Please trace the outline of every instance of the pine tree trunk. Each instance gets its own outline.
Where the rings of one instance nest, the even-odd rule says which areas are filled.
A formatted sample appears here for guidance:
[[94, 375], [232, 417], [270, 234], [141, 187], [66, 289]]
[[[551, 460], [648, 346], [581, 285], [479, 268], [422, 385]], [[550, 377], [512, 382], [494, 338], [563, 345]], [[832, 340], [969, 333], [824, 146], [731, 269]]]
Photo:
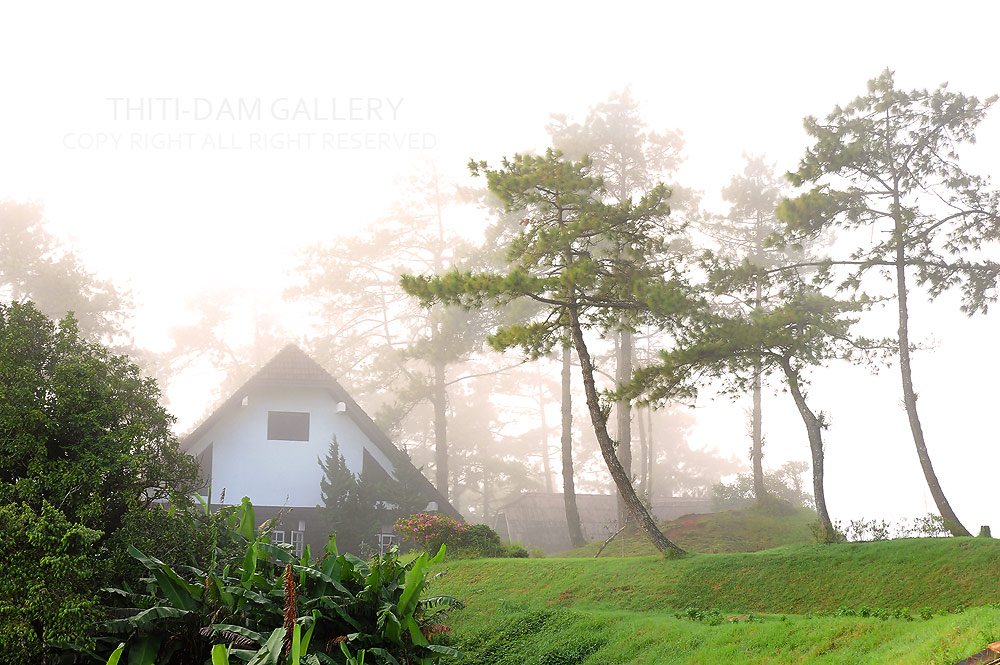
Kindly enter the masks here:
[[[758, 502], [763, 500], [766, 495], [762, 462], [763, 455], [762, 450], [763, 441], [761, 403], [761, 361], [758, 356], [754, 361], [754, 365], [752, 426], [752, 447], [751, 456], [752, 460], [755, 497]], [[763, 243], [759, 240], [761, 236], [761, 228], [764, 222], [761, 212], [757, 211], [754, 233], [755, 242], [754, 253], [758, 258], [764, 251]], [[760, 310], [763, 303], [763, 286], [760, 279], [755, 279], [755, 297], [754, 304], [755, 310]]]
[[901, 225], [897, 224], [896, 233], [900, 236], [896, 249], [896, 277], [899, 321], [898, 336], [901, 375], [905, 408], [908, 418], [913, 439], [924, 476], [936, 506], [950, 532], [955, 536], [971, 536], [967, 529], [961, 524], [949, 503], [940, 485], [929, 456], [916, 407], [917, 396], [913, 388], [909, 348], [907, 292], [905, 280], [905, 258]]
[[636, 420], [638, 424], [640, 451], [640, 465], [638, 483], [639, 489], [648, 495], [648, 480], [649, 476], [648, 461], [648, 448], [645, 421], [645, 411], [648, 407], [642, 409], [638, 409]]
[[815, 503], [820, 525], [822, 541], [828, 543], [835, 542], [836, 536], [826, 505], [824, 486], [824, 454], [822, 438], [822, 428], [818, 419], [808, 406], [800, 388], [798, 374], [792, 369], [788, 358], [782, 358], [781, 365], [787, 380], [789, 388], [806, 428], [811, 452], [813, 475], [813, 487]]
[[657, 526], [634, 490], [630, 478], [625, 471], [616, 454], [614, 442], [608, 433], [606, 416], [601, 408], [594, 378], [594, 370], [589, 352], [586, 345], [576, 306], [570, 305], [568, 309], [572, 337], [580, 362], [588, 408], [601, 451], [612, 477], [633, 518], [655, 547], [662, 553], [669, 555], [683, 554], [683, 550], [666, 538]]
[[754, 491], [756, 500], [761, 502], [766, 496], [762, 463], [762, 430], [760, 360], [756, 360], [754, 366], [755, 375], [752, 390], [753, 403], [752, 412], [752, 450], [751, 454], [753, 470]]
[[[627, 476], [632, 479], [631, 422], [631, 406], [628, 398], [617, 401], [615, 409], [617, 441], [618, 439], [617, 456]], [[632, 353], [633, 345], [631, 332], [625, 329], [621, 329], [618, 340], [616, 364], [616, 387], [620, 387], [631, 379], [632, 369]], [[623, 525], [627, 517], [628, 510], [623, 497], [619, 492], [617, 513], [619, 527]]]
[[652, 408], [646, 408], [648, 446], [648, 451], [647, 476], [645, 484], [645, 491], [651, 499], [653, 495], [653, 481], [655, 476], [656, 460], [654, 442], [654, 437], [652, 413]]
[[445, 368], [444, 362], [435, 361], [433, 367], [433, 392], [435, 451], [436, 488], [447, 500], [449, 497], [449, 476], [447, 430], [447, 406]]
[[536, 363], [539, 369], [538, 397], [540, 420], [540, 430], [542, 463], [545, 487], [546, 493], [553, 493], [553, 487], [551, 465], [549, 450], [549, 430], [546, 417], [545, 400], [545, 394], [541, 379], [541, 363]]
[[566, 345], [562, 351], [561, 400], [561, 411], [562, 421], [561, 444], [563, 487], [564, 504], [571, 544], [575, 547], [580, 547], [586, 544], [586, 539], [583, 533], [575, 495], [572, 442], [572, 404], [571, 381], [571, 349]]

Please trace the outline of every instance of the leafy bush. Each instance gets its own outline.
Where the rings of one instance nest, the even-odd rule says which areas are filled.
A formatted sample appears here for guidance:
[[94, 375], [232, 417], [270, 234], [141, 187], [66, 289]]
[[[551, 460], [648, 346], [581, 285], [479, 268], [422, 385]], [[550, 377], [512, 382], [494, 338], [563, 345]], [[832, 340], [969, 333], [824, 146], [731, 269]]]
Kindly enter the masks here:
[[889, 540], [891, 533], [891, 538], [932, 537], [947, 537], [952, 534], [947, 527], [943, 518], [937, 515], [929, 514], [912, 520], [904, 518], [898, 522], [861, 518], [849, 521], [847, 527], [841, 528], [839, 520], [835, 524], [835, 528], [843, 534], [845, 540], [855, 542], [865, 542]]
[[923, 537], [946, 537], [952, 535], [947, 526], [945, 519], [939, 515], [928, 514], [923, 517], [914, 518], [914, 528], [916, 533]]
[[888, 540], [891, 526], [891, 523], [884, 520], [880, 520], [860, 518], [860, 519], [850, 521], [844, 532], [847, 540], [855, 542], [864, 541], [879, 541]]
[[98, 614], [90, 587], [92, 568], [86, 560], [93, 554], [100, 533], [70, 522], [64, 514], [46, 501], [39, 514], [23, 502], [0, 506], [0, 654], [0, 664], [40, 663], [45, 661], [45, 645], [62, 642], [80, 641], [84, 647], [88, 646], [88, 634]]
[[340, 451], [338, 442], [334, 436], [325, 459], [319, 462], [323, 475], [320, 486], [323, 503], [320, 514], [328, 533], [336, 533], [340, 548], [359, 554], [371, 547], [373, 536], [381, 527], [426, 506], [429, 500], [422, 490], [420, 474], [402, 452], [398, 452], [400, 459], [394, 464], [398, 478], [394, 480], [387, 475], [363, 471], [356, 476], [350, 469]]
[[714, 609], [704, 610], [693, 607], [689, 607], [683, 612], [675, 613], [675, 618], [686, 618], [693, 621], [702, 622], [713, 626], [722, 624], [725, 619], [721, 613]]
[[482, 557], [503, 557], [508, 555], [504, 544], [497, 532], [485, 524], [474, 524], [468, 526], [461, 539], [461, 546], [463, 551], [475, 551]]
[[185, 493], [197, 487], [198, 466], [192, 458], [179, 452], [171, 427], [174, 419], [159, 405], [159, 389], [131, 360], [81, 338], [76, 318], [68, 316], [56, 324], [30, 303], [0, 304], [0, 449], [0, 504], [3, 508], [0, 585], [0, 659], [11, 658], [16, 662], [44, 662], [43, 647], [71, 638], [85, 646], [92, 637], [92, 608], [97, 590], [120, 577], [123, 544], [142, 531], [151, 536], [161, 524], [146, 523], [147, 509], [174, 490]]
[[[906, 621], [913, 621], [914, 619], [908, 608], [884, 609], [886, 608], [873, 608], [866, 606], [861, 606], [857, 608], [840, 607], [832, 614], [839, 616], [870, 618], [876, 618], [885, 621], [890, 619], [894, 619]], [[921, 613], [921, 618], [930, 618], [923, 616], [923, 609]]]
[[443, 515], [437, 514], [417, 513], [396, 521], [394, 528], [400, 534], [402, 542], [412, 542], [417, 548], [427, 551], [437, 550], [444, 545], [456, 547], [461, 546], [463, 538], [469, 527], [465, 524]]
[[[813, 497], [804, 487], [801, 476], [810, 468], [805, 462], [788, 462], [778, 469], [764, 472], [764, 485], [767, 493], [785, 500], [794, 505], [809, 508], [815, 508]], [[744, 508], [754, 503], [756, 499], [752, 473], [739, 474], [731, 483], [716, 483], [712, 488], [711, 510], [716, 511]]]
[[0, 460], [0, 503], [21, 502], [40, 512], [43, 500], [49, 497], [70, 522], [111, 535], [122, 526], [123, 515], [168, 497], [172, 489], [186, 494], [197, 487], [198, 466], [192, 458], [179, 452], [171, 428], [174, 419], [159, 405], [160, 393], [154, 381], [143, 376], [139, 368], [126, 357], [113, 355], [108, 349], [81, 339], [76, 320], [69, 315], [57, 325], [30, 304], [0, 305], [0, 386], [4, 386], [0, 408], [0, 431], [4, 432], [4, 448]]
[[[201, 665], [212, 657], [229, 659], [216, 646], [226, 644], [228, 654], [262, 665], [284, 663], [286, 654], [298, 653], [291, 661], [310, 664], [340, 663], [366, 655], [368, 663], [409, 663], [429, 665], [435, 655], [456, 656], [454, 648], [429, 643], [429, 637], [445, 630], [440, 621], [461, 603], [448, 596], [420, 597], [428, 582], [427, 568], [444, 556], [444, 547], [433, 559], [426, 553], [406, 564], [400, 563], [395, 550], [365, 562], [350, 554], [339, 554], [332, 538], [323, 557], [313, 560], [308, 549], [297, 558], [288, 544], [270, 544], [268, 527], [257, 529], [252, 505], [245, 497], [241, 505], [222, 514], [230, 532], [243, 541], [244, 555], [238, 560], [217, 557], [205, 571], [191, 566], [173, 567], [132, 547], [129, 553], [150, 572], [140, 593], [127, 588], [107, 590], [109, 602], [93, 655], [104, 658], [124, 640], [129, 661], [151, 662], [153, 656], [160, 665]], [[309, 644], [320, 645], [309, 654]], [[77, 645], [77, 651], [87, 651], [84, 645]]]
[[130, 545], [141, 551], [156, 553], [157, 558], [172, 566], [190, 565], [199, 568], [209, 567], [212, 560], [222, 557], [234, 561], [245, 548], [245, 541], [236, 537], [226, 515], [239, 512], [239, 506], [225, 506], [213, 513], [202, 507], [193, 505], [190, 497], [176, 495], [171, 498], [170, 508], [155, 506], [149, 509], [140, 508], [129, 512], [123, 517], [121, 527], [104, 542], [104, 555], [111, 572], [106, 576], [114, 580], [113, 586], [134, 585], [146, 574], [146, 568], [127, 552]]
[[463, 525], [466, 527], [459, 538], [446, 540], [449, 548], [449, 557], [453, 559], [499, 558], [527, 558], [530, 554], [520, 543], [504, 543], [494, 529], [484, 524], [474, 524], [472, 525]]

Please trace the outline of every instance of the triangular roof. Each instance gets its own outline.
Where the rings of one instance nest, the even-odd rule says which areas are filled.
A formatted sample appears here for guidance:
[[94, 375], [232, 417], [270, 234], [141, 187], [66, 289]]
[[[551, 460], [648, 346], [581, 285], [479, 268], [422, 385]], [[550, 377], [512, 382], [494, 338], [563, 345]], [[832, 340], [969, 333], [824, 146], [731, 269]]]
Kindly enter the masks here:
[[[315, 387], [325, 389], [336, 402], [343, 402], [346, 407], [346, 414], [377, 447], [395, 464], [411, 464], [408, 457], [401, 452], [333, 376], [295, 344], [288, 344], [239, 388], [220, 406], [194, 429], [181, 443], [180, 448], [184, 451], [206, 434], [230, 409], [238, 406], [246, 394], [255, 388], [276, 386]], [[461, 515], [422, 473], [417, 473], [429, 497], [439, 505], [439, 511], [457, 519], [463, 519]]]

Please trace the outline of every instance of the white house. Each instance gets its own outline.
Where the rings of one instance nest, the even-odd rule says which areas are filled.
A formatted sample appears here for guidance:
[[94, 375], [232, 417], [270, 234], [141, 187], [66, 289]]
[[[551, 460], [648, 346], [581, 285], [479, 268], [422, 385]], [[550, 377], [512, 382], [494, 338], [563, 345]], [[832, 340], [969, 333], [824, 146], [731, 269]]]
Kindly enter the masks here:
[[[258, 523], [282, 515], [274, 535], [276, 540], [292, 543], [299, 552], [306, 543], [315, 551], [322, 551], [328, 538], [316, 512], [322, 504], [320, 482], [324, 474], [317, 461], [325, 459], [334, 436], [349, 469], [356, 474], [383, 471], [395, 480], [397, 465], [411, 463], [333, 377], [296, 345], [287, 345], [181, 442], [181, 449], [199, 460], [213, 507], [218, 505], [223, 491], [228, 504], [238, 503], [244, 495], [253, 502]], [[409, 474], [420, 479], [430, 507], [457, 519], [462, 517], [422, 474]]]

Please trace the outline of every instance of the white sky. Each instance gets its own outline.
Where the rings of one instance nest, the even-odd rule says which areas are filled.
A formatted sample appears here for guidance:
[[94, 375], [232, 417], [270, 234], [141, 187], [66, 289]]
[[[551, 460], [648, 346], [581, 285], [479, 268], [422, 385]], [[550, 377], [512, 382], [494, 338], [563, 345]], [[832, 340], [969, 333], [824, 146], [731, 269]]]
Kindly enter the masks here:
[[[741, 152], [765, 153], [783, 169], [793, 168], [807, 143], [800, 121], [806, 114], [823, 115], [863, 92], [865, 81], [891, 66], [901, 87], [933, 87], [947, 79], [953, 89], [983, 97], [1000, 91], [995, 37], [1000, 11], [994, 3], [757, 3], [533, 3], [382, 4], [369, 10], [330, 4], [219, 3], [113, 4], [4, 3], [0, 16], [0, 197], [43, 202], [51, 231], [74, 243], [90, 268], [132, 287], [137, 298], [139, 344], [162, 348], [165, 328], [184, 315], [180, 305], [187, 295], [212, 287], [252, 289], [265, 304], [277, 301], [296, 248], [357, 228], [383, 211], [395, 196], [394, 181], [428, 160], [461, 178], [468, 158], [495, 160], [518, 150], [544, 148], [549, 112], [565, 112], [581, 119], [589, 107], [629, 84], [652, 128], [681, 128], [687, 140], [687, 162], [678, 180], [705, 191], [709, 201], [742, 165]], [[994, 480], [1000, 460], [996, 422], [997, 316], [968, 320], [944, 299], [914, 312], [914, 338], [937, 341], [937, 349], [917, 355], [914, 372], [928, 441], [946, 492], [968, 528], [1000, 523]], [[895, 370], [873, 378], [863, 369], [839, 366], [815, 375], [811, 398], [833, 420], [827, 438], [829, 506], [836, 518], [915, 516], [931, 509], [908, 433]], [[766, 402], [767, 464], [807, 458], [804, 431], [787, 395]], [[703, 400], [694, 441], [745, 455], [743, 405]], [[973, 171], [1000, 173], [1000, 123], [995, 114], [979, 131], [979, 145], [963, 161]], [[202, 413], [204, 402], [189, 386], [171, 401], [183, 425]], [[241, 119], [224, 116], [224, 103], [252, 109], [257, 99], [259, 115]], [[125, 105], [152, 98], [170, 101], [149, 103], [126, 118]], [[381, 118], [368, 114], [368, 100], [376, 100]], [[300, 98], [308, 110], [288, 118]]]

